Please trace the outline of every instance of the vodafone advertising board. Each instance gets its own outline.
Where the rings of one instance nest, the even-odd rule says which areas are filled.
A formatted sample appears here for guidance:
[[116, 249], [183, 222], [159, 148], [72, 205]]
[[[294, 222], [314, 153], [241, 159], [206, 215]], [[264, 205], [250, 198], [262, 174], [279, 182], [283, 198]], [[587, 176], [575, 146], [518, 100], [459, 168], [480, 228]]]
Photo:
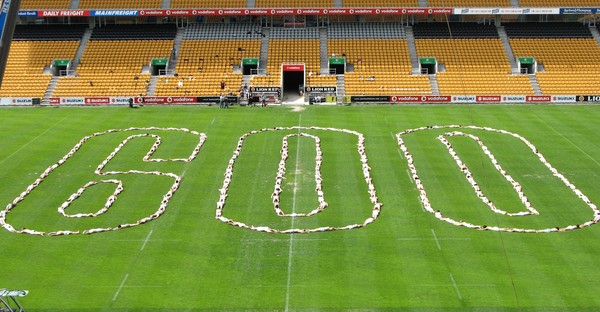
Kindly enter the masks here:
[[390, 97], [390, 102], [393, 103], [451, 103], [451, 96], [435, 96], [427, 95], [429, 96], [408, 95], [410, 96], [404, 95], [394, 96]]
[[429, 15], [438, 15], [453, 14], [453, 8], [420, 8], [411, 7], [407, 8], [270, 8], [233, 8], [211, 9], [174, 9], [170, 10], [160, 9], [153, 9], [139, 10], [138, 16], [151, 16], [155, 17], [174, 16], [241, 16], [245, 15], [260, 16], [295, 15]]
[[134, 101], [139, 104], [157, 105], [166, 104], [189, 104], [198, 103], [198, 98], [194, 97], [137, 97]]

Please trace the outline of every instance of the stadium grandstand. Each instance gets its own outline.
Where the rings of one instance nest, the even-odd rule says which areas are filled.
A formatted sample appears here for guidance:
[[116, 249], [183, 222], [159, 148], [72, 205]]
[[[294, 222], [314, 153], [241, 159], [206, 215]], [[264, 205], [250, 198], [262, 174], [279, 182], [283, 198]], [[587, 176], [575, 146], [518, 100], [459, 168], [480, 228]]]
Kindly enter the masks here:
[[130, 97], [201, 97], [214, 98], [224, 94], [246, 100], [244, 90], [249, 87], [257, 95], [268, 93], [276, 103], [292, 98], [305, 103], [316, 95], [335, 103], [371, 98], [376, 101], [407, 96], [538, 96], [566, 95], [575, 96], [599, 94], [600, 36], [595, 25], [598, 10], [583, 7], [600, 5], [599, 1], [515, 0], [398, 0], [371, 1], [363, 0], [324, 1], [304, 0], [285, 1], [273, 0], [242, 1], [238, 0], [155, 0], [133, 1], [66, 0], [54, 1], [23, 0], [13, 42], [0, 92], [0, 96], [7, 99], [30, 98], [45, 104], [63, 99], [89, 97], [115, 97], [119, 103]]

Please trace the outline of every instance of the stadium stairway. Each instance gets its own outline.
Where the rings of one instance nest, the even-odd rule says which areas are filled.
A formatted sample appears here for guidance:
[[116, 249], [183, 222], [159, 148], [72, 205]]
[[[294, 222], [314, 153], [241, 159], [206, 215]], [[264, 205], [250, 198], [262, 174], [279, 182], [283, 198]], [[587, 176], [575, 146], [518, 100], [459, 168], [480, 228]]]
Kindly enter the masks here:
[[437, 79], [437, 76], [434, 74], [430, 74], [429, 77], [430, 84], [432, 93], [432, 95], [440, 95], [439, 87]]
[[178, 28], [174, 41], [174, 45], [173, 49], [177, 52], [175, 54], [171, 53], [171, 57], [169, 61], [169, 64], [167, 68], [167, 74], [170, 75], [174, 74], [175, 72], [178, 60], [178, 56], [180, 55], [181, 49], [182, 44], [185, 33], [185, 28]]
[[343, 7], [343, 0], [334, 0], [334, 4], [333, 6], [337, 8], [338, 7]]
[[259, 71], [263, 73], [265, 72], [267, 68], [268, 56], [269, 43], [270, 33], [268, 29], [263, 27], [262, 32], [264, 36], [261, 40], [260, 56], [259, 63]]
[[418, 6], [421, 7], [429, 7], [428, 0], [418, 0]]
[[50, 104], [50, 98], [51, 98], [58, 83], [59, 79], [59, 77], [55, 76], [57, 77], [52, 77], [47, 89], [41, 102], [43, 103], [41, 104]]
[[337, 75], [337, 79], [336, 84], [337, 90], [336, 95], [337, 93], [337, 103], [340, 104], [342, 103], [342, 98], [345, 94], [345, 76], [343, 75]]
[[507, 56], [510, 63], [512, 69], [516, 69], [517, 67], [515, 56], [513, 51], [505, 29], [503, 26], [497, 26], [497, 31], [502, 42]]
[[72, 0], [70, 4], [69, 9], [74, 10], [79, 8], [79, 4], [80, 0]]
[[543, 95], [541, 88], [537, 79], [536, 75], [528, 75], [529, 80], [534, 91], [534, 95]]
[[163, 9], [167, 9], [171, 8], [171, 0], [162, 0], [161, 7]]
[[246, 3], [246, 7], [249, 8], [255, 8], [256, 6], [256, 1], [254, 0], [247, 0]]
[[159, 80], [159, 76], [152, 76], [150, 79], [148, 87], [146, 94], [146, 96], [154, 96], [156, 92], [157, 86]]
[[600, 31], [599, 33], [598, 28], [591, 26], [593, 27], [589, 27], [590, 30], [595, 40], [598, 44], [600, 47]]
[[328, 75], [329, 73], [328, 50], [328, 41], [327, 28], [324, 28], [324, 27], [319, 29], [320, 37], [320, 74], [323, 75]]
[[404, 27], [404, 33], [405, 33], [408, 45], [411, 62], [412, 68], [412, 73], [415, 74], [420, 74], [418, 55], [416, 48], [415, 41], [414, 33], [412, 27], [408, 26]]
[[519, 0], [510, 0], [510, 3], [512, 7], [519, 7], [521, 6]]
[[81, 40], [77, 51], [75, 55], [71, 69], [75, 73], [79, 65], [81, 58], [82, 58], [88, 43], [89, 43], [93, 30], [94, 29], [86, 29], [83, 36]]

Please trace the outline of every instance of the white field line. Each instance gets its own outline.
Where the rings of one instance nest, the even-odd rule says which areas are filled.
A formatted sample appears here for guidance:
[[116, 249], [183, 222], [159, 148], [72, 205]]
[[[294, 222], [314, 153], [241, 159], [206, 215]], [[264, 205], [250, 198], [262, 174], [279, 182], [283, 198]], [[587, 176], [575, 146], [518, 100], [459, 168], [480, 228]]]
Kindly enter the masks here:
[[[258, 239], [243, 239], [240, 241], [246, 243], [261, 242], [284, 242], [288, 243], [291, 241], [288, 239], [260, 239], [256, 238]], [[320, 239], [302, 238], [296, 238], [293, 240], [298, 241], [326, 241], [329, 239], [323, 238], [325, 239]]]
[[128, 278], [129, 274], [130, 273], [127, 273], [121, 283], [115, 294], [112, 299], [113, 303], [117, 299], [120, 292], [124, 286]]
[[[455, 287], [455, 285], [453, 284], [417, 284], [411, 286], [420, 287]], [[496, 285], [494, 284], [456, 284], [457, 287], [496, 287]]]
[[459, 300], [461, 300], [463, 299], [460, 291], [456, 282], [452, 273], [450, 273], [450, 278], [452, 282], [454, 289], [455, 289]]
[[152, 236], [153, 230], [151, 230], [144, 241], [142, 246], [141, 247], [140, 251], [143, 251], [150, 238], [151, 234]]
[[210, 125], [212, 126], [216, 120], [216, 117], [213, 117], [213, 118]]
[[412, 184], [416, 184], [415, 183], [413, 179], [409, 170], [410, 169], [406, 169], [406, 171], [410, 181], [411, 181]]
[[[397, 240], [402, 241], [422, 241], [437, 240], [434, 238], [428, 238], [409, 237], [405, 238], [397, 238]], [[471, 238], [437, 238], [438, 241], [466, 241], [471, 240]]]
[[[284, 311], [287, 312], [289, 311], [290, 294], [291, 281], [292, 265], [293, 252], [294, 238], [294, 233], [290, 234], [288, 256], [287, 275], [286, 292], [285, 303], [285, 307]], [[300, 137], [297, 141], [296, 156], [296, 161], [295, 166], [296, 174], [294, 180], [293, 197], [292, 210], [292, 214], [296, 214], [297, 189], [298, 185], [297, 181], [299, 176], [298, 174], [299, 170], [298, 165], [299, 165], [300, 145]], [[294, 228], [295, 217], [291, 216], [291, 228]], [[301, 126], [301, 119], [302, 115], [300, 113], [299, 118], [299, 126]]]
[[[142, 242], [146, 240], [144, 239], [131, 239], [127, 240], [123, 239], [125, 240], [111, 240], [111, 242]], [[182, 239], [152, 239], [152, 241], [159, 242], [157, 241], [166, 242], [175, 242], [182, 241]]]
[[434, 230], [435, 229], [431, 229], [432, 234], [433, 236], [438, 249], [438, 250], [442, 250], [439, 240]]
[[[401, 159], [404, 159], [404, 156], [400, 149], [401, 148], [397, 148], [397, 151]], [[395, 143], [397, 140], [397, 139], [394, 133], [390, 131], [391, 137], [392, 135], [392, 139]]]
[[22, 146], [11, 154], [6, 157], [1, 161], [0, 160], [0, 164], [4, 163], [5, 161], [9, 159], [23, 149], [39, 138], [43, 136], [55, 127], [64, 121], [69, 116], [65, 116], [65, 117], [53, 125], [45, 131], [34, 138]]
[[81, 286], [81, 288], [120, 288], [118, 287], [125, 288], [163, 288], [166, 286], [139, 286], [131, 285], [133, 286], [128, 286], [122, 285], [124, 286]]
[[423, 204], [420, 196], [418, 196], [417, 195], [418, 201], [423, 212], [427, 212], [426, 211]]

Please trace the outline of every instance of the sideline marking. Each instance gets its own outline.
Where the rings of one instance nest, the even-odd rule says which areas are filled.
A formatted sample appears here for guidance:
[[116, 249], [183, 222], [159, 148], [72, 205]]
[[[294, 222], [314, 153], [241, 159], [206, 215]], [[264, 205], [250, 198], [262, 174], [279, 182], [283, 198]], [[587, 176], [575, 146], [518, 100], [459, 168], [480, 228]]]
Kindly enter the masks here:
[[[291, 283], [292, 261], [293, 254], [294, 236], [296, 236], [292, 233], [289, 240], [290, 244], [289, 245], [288, 257], [287, 278], [286, 292], [285, 305], [285, 312], [289, 312], [290, 292]], [[298, 176], [299, 171], [298, 167], [299, 163], [300, 147], [300, 141], [299, 137], [297, 141], [296, 156], [295, 173], [293, 193], [292, 213], [295, 214], [296, 213], [297, 189], [298, 189], [297, 185], [299, 174]], [[291, 229], [295, 228], [294, 227], [295, 218], [293, 215], [291, 218]], [[300, 113], [298, 126], [301, 126], [302, 116]]]
[[435, 241], [438, 248], [438, 250], [442, 250], [439, 240], [434, 230], [435, 229], [431, 229], [431, 231], [433, 235]]
[[417, 196], [417, 198], [420, 204], [420, 206], [423, 212], [427, 212], [426, 211], [423, 204], [422, 200], [420, 196]]
[[[466, 287], [496, 287], [496, 285], [494, 284], [456, 284], [457, 286]], [[412, 286], [421, 287], [454, 287], [454, 285], [450, 284], [421, 284], [419, 285], [414, 285]]]
[[[246, 243], [261, 242], [289, 242], [289, 239], [262, 239], [256, 238], [258, 239], [243, 239], [240, 241]], [[324, 238], [320, 239], [302, 238], [298, 238], [294, 240], [297, 241], [326, 241], [330, 239]]]
[[140, 251], [143, 251], [150, 238], [151, 234], [152, 236], [153, 230], [151, 230], [144, 241], [142, 246], [141, 247]]
[[0, 164], [4, 163], [5, 161], [9, 159], [23, 149], [29, 145], [33, 142], [47, 133], [62, 122], [70, 116], [65, 116], [65, 117], [56, 123], [45, 131], [34, 138], [27, 143], [22, 146], [11, 154], [6, 157], [1, 161], [0, 160]]
[[456, 282], [452, 273], [450, 273], [450, 277], [454, 287], [457, 293], [458, 297], [458, 299], [462, 301], [463, 299], [460, 291]]
[[[412, 238], [408, 237], [406, 238], [397, 238], [397, 240], [402, 241], [420, 241], [431, 240], [435, 240], [435, 238], [420, 238], [416, 237]], [[471, 238], [437, 238], [437, 240], [442, 241], [464, 241], [471, 240]]]
[[410, 173], [409, 169], [406, 169], [406, 171], [410, 181], [411, 181], [412, 184], [416, 184], [415, 183]]
[[599, 166], [600, 166], [600, 162], [597, 161], [597, 160], [582, 149], [571, 140], [558, 131], [544, 120], [535, 114], [534, 115], [534, 116], [548, 127], [554, 132], [568, 142], [578, 150], [588, 157], [590, 159]]
[[113, 302], [116, 301], [117, 298], [119, 294], [127, 280], [129, 275], [127, 272], [122, 282], [112, 299]]

